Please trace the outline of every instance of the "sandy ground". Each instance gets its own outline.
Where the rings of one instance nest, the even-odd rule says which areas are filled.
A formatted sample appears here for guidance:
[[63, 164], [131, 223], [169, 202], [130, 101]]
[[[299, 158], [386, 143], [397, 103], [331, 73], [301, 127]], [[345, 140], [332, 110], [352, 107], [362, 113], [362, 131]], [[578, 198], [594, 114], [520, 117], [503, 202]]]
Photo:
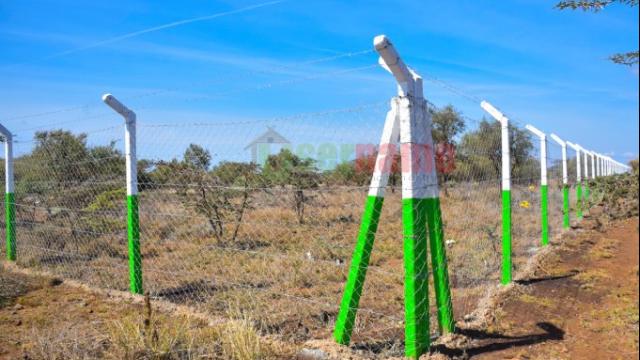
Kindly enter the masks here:
[[593, 213], [592, 218], [586, 218], [581, 227], [558, 243], [552, 244], [552, 250], [538, 266], [532, 276], [520, 280], [495, 313], [495, 317], [483, 331], [469, 330], [466, 334], [471, 340], [464, 349], [444, 348], [438, 349], [451, 357], [481, 359], [638, 359], [638, 276], [639, 254], [638, 218], [615, 221], [604, 227]]

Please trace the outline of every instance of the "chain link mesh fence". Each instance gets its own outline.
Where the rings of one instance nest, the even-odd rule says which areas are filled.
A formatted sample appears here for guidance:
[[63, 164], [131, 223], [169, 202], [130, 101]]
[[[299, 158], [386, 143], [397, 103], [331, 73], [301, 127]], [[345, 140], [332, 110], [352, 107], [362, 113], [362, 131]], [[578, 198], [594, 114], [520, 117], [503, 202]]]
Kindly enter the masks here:
[[[138, 174], [140, 229], [144, 291], [154, 298], [189, 306], [222, 318], [249, 315], [263, 333], [296, 343], [331, 337], [362, 216], [388, 102], [272, 119], [245, 121], [205, 121], [188, 123], [149, 121], [144, 110], [138, 113]], [[16, 142], [16, 190], [18, 266], [42, 270], [96, 287], [127, 291], [129, 284], [123, 125], [78, 133], [56, 128], [36, 132], [32, 138]], [[430, 104], [446, 247], [455, 319], [460, 320], [475, 309], [480, 299], [500, 281], [501, 251], [501, 178], [500, 125], [492, 120], [467, 118], [451, 106], [439, 108]], [[389, 170], [389, 183], [381, 213], [352, 341], [378, 351], [401, 355], [404, 326], [404, 288], [401, 163], [396, 154]], [[540, 247], [540, 163], [538, 139], [533, 139], [517, 123], [512, 128], [512, 237], [515, 274]], [[562, 176], [560, 148], [549, 142], [549, 221], [551, 238], [562, 231]], [[569, 165], [570, 184], [575, 184], [575, 159]], [[431, 306], [431, 324], [437, 324], [435, 306]], [[122, 121], [115, 115], [107, 115], [113, 124]], [[430, 304], [435, 304], [434, 291], [429, 290]]]

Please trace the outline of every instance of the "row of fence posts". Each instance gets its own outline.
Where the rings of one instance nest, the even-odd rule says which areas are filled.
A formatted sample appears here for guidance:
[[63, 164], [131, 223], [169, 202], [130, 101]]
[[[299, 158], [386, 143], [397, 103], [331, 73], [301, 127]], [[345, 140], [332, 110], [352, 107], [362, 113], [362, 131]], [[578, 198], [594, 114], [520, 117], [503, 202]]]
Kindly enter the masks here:
[[[408, 165], [409, 169], [403, 169], [402, 202], [405, 284], [405, 356], [417, 359], [429, 350], [430, 336], [428, 294], [427, 243], [430, 249], [439, 327], [442, 333], [454, 332], [454, 322], [448, 274], [438, 185], [431, 132], [431, 120], [423, 93], [422, 78], [404, 63], [390, 41], [383, 34], [374, 38], [374, 46], [380, 57], [380, 64], [395, 77], [398, 85], [398, 95], [392, 99], [382, 135], [374, 173], [372, 178], [341, 304], [335, 325], [334, 338], [340, 344], [349, 344], [368, 266], [393, 158], [390, 145], [400, 144], [402, 163]], [[126, 188], [128, 253], [130, 291], [135, 294], [143, 294], [138, 198], [136, 151], [136, 115], [109, 93], [102, 98], [105, 103], [125, 119]], [[582, 176], [582, 159], [584, 163], [584, 179], [600, 177], [628, 171], [629, 167], [601, 154], [591, 151], [551, 134], [551, 138], [562, 147], [563, 228], [570, 228], [569, 186], [567, 168], [567, 145], [576, 152], [577, 163], [576, 198], [576, 216], [580, 219], [590, 191]], [[506, 285], [512, 281], [511, 239], [511, 179], [509, 119], [487, 101], [481, 101], [480, 106], [501, 124], [502, 154], [502, 260], [501, 283]], [[5, 157], [6, 259], [16, 262], [16, 246], [13, 137], [9, 130], [0, 124], [0, 132], [5, 144]], [[526, 128], [540, 139], [541, 187], [541, 243], [545, 247], [548, 243], [547, 135], [530, 124]], [[589, 156], [592, 160], [589, 174]]]

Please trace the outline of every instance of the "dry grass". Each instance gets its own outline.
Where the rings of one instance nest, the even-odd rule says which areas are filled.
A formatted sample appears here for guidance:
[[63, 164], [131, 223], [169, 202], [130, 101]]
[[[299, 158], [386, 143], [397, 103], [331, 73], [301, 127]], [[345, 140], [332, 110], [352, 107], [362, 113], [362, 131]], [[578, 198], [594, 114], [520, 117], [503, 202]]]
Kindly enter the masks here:
[[[14, 280], [2, 282], [4, 290], [15, 288], [0, 306], [0, 358], [21, 358], [33, 360], [92, 359], [166, 359], [170, 360], [195, 359], [222, 359], [241, 360], [290, 358], [296, 349], [263, 336], [257, 327], [257, 323], [239, 311], [227, 314], [229, 320], [213, 323], [206, 322], [200, 317], [162, 312], [155, 308], [148, 296], [142, 304], [132, 303], [125, 298], [114, 301], [104, 300], [104, 294], [98, 295], [82, 288], [64, 284], [60, 285], [50, 279], [6, 271], [0, 266], [0, 278]], [[26, 290], [19, 288], [20, 283], [25, 284]]]
[[[252, 319], [260, 333], [295, 343], [330, 337], [359, 226], [359, 220], [366, 193], [364, 189], [335, 188], [316, 190], [306, 212], [306, 222], [299, 224], [285, 192], [259, 192], [254, 195], [253, 208], [247, 211], [235, 243], [223, 243], [216, 241], [205, 218], [184, 207], [174, 191], [166, 188], [141, 192], [141, 238], [143, 257], [144, 286], [151, 296], [194, 307], [202, 311], [227, 316], [238, 306], [244, 310], [239, 325], [246, 323], [244, 316]], [[447, 250], [456, 317], [460, 319], [475, 308], [487, 285], [498, 283], [501, 250], [500, 189], [498, 181], [478, 184], [459, 184], [449, 187], [449, 196], [441, 198], [446, 240], [452, 240]], [[95, 235], [81, 236], [72, 234], [68, 222], [49, 219], [45, 224], [19, 228], [19, 261], [21, 265], [45, 270], [98, 287], [126, 290], [128, 286], [126, 237], [120, 228], [105, 228]], [[374, 344], [389, 338], [402, 339], [404, 306], [403, 299], [401, 191], [388, 192], [382, 213], [361, 304], [354, 337], [355, 342]], [[513, 250], [516, 273], [539, 247], [539, 195], [527, 186], [513, 187], [514, 204], [527, 200], [532, 205], [528, 208], [513, 207]], [[92, 214], [105, 219], [94, 224], [108, 224], [123, 213], [123, 209], [116, 209], [105, 214]], [[560, 213], [553, 207], [550, 216], [552, 234], [559, 234]], [[237, 342], [250, 344], [251, 335], [238, 330]], [[552, 196], [551, 204], [562, 203]], [[431, 304], [435, 302], [431, 291]]]

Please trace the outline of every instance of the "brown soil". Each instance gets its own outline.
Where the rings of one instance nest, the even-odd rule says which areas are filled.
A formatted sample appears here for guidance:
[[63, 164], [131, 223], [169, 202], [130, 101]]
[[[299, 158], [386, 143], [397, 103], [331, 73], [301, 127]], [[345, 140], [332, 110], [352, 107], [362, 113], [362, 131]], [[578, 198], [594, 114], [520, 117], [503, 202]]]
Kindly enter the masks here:
[[[242, 331], [237, 322], [223, 323], [216, 319], [207, 317], [183, 307], [177, 307], [158, 301], [152, 301], [150, 306], [145, 305], [145, 298], [122, 292], [92, 289], [72, 281], [64, 281], [60, 278], [32, 273], [8, 264], [0, 264], [0, 360], [7, 359], [37, 360], [42, 359], [90, 359], [105, 358], [166, 359], [191, 358], [214, 359], [235, 359], [243, 356], [224, 351], [221, 346], [225, 340], [232, 347], [236, 346], [231, 337], [223, 338], [226, 334], [235, 335], [232, 330]], [[262, 349], [260, 358], [270, 359], [291, 358], [295, 350], [286, 344], [281, 344], [272, 339], [265, 338], [260, 340]], [[149, 332], [153, 331], [153, 336], [160, 333], [158, 345], [138, 345], [135, 339], [139, 334], [135, 326], [150, 322]], [[123, 351], [133, 349], [134, 353], [124, 357]], [[190, 352], [186, 355], [182, 345], [188, 345]], [[245, 331], [242, 340], [252, 340]], [[173, 347], [165, 344], [169, 341], [175, 342]], [[132, 340], [121, 344], [125, 337]], [[252, 330], [247, 323], [247, 329]]]
[[456, 358], [491, 359], [638, 359], [638, 275], [639, 255], [638, 218], [616, 221], [604, 226], [597, 216], [599, 209], [594, 209], [590, 217], [586, 217], [579, 228], [554, 243], [530, 276], [519, 280], [513, 288], [499, 304], [487, 326], [481, 328], [460, 330], [463, 336], [462, 344], [436, 347], [436, 351]]

